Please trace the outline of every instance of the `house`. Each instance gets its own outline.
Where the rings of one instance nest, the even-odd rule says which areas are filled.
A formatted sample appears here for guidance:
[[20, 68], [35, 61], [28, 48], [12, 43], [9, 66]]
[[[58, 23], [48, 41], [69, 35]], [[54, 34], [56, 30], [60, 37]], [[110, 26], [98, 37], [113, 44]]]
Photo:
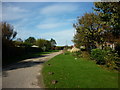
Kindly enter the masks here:
[[103, 43], [105, 44], [100, 44], [96, 43], [96, 47], [100, 49], [103, 49], [105, 47], [109, 47], [113, 49], [114, 51], [115, 49], [115, 43], [107, 42]]

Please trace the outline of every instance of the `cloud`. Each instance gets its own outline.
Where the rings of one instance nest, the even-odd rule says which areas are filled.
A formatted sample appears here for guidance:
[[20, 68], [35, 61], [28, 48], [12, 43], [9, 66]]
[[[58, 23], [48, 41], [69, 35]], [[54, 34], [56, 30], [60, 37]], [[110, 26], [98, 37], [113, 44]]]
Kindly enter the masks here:
[[68, 19], [66, 20], [71, 22], [72, 21], [73, 22], [77, 20], [78, 19]]
[[55, 5], [51, 5], [44, 8], [40, 10], [40, 14], [49, 15], [55, 16], [53, 15], [55, 15], [67, 13], [75, 11], [78, 9], [78, 6], [77, 6], [70, 4], [53, 4]]
[[53, 29], [63, 26], [67, 25], [67, 23], [44, 23], [46, 24], [41, 24], [37, 25], [37, 28], [42, 29]]
[[53, 38], [57, 41], [57, 45], [66, 45], [66, 40], [68, 45], [73, 45], [72, 41], [71, 41], [73, 38], [74, 33], [74, 29], [67, 29], [69, 30], [64, 30], [60, 31], [52, 32], [41, 34], [41, 36], [47, 39]]
[[72, 41], [71, 41], [73, 38], [74, 33], [74, 29], [70, 29], [58, 31], [50, 32], [42, 33], [38, 30], [34, 31], [24, 30], [26, 29], [21, 29], [20, 32], [19, 30], [16, 38], [22, 38], [24, 40], [31, 36], [37, 38], [35, 39], [43, 38], [49, 40], [52, 38], [56, 40], [58, 46], [59, 44], [60, 46], [63, 45], [61, 46], [66, 45], [66, 40], [68, 45], [73, 45]]
[[3, 6], [2, 11], [4, 12], [2, 14], [3, 20], [7, 21], [5, 20], [15, 20], [23, 18], [28, 15], [25, 14], [28, 12], [28, 11], [19, 7], [11, 6]]

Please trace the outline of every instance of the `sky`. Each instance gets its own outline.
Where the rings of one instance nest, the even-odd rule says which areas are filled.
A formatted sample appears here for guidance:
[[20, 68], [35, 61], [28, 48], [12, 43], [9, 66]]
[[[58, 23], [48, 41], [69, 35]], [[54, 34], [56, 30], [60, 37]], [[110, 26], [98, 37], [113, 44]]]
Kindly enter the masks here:
[[78, 15], [79, 16], [83, 16], [85, 12], [86, 13], [93, 12], [92, 6], [93, 8], [94, 6], [93, 2], [2, 2], [2, 21], [5, 21], [9, 23], [14, 26], [15, 31], [17, 31], [18, 35], [17, 33], [16, 39], [19, 38], [20, 38], [23, 40], [27, 39], [29, 37], [35, 37], [36, 39], [43, 38], [49, 40], [52, 38], [56, 40], [58, 46], [63, 46], [67, 44], [68, 45], [73, 45], [73, 42], [72, 42], [75, 30], [73, 27], [73, 22], [74, 24], [77, 20]]

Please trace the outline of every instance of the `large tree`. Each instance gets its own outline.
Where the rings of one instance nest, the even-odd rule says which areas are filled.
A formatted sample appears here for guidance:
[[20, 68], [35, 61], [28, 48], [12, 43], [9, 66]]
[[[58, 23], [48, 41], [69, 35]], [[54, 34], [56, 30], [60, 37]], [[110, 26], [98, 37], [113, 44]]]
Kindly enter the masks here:
[[120, 34], [120, 2], [97, 2], [93, 3], [95, 4], [95, 9], [94, 9], [98, 14], [103, 24], [108, 25], [112, 28], [110, 32], [113, 34], [114, 38], [119, 38]]
[[99, 43], [103, 43], [103, 39], [105, 39], [101, 36], [103, 35], [103, 30], [104, 30], [100, 21], [99, 16], [93, 13], [85, 13], [84, 16], [80, 17], [78, 17], [78, 22], [72, 26], [76, 27], [75, 28], [76, 30], [76, 36], [75, 34], [74, 39], [73, 41], [78, 48], [80, 48], [81, 45], [85, 45], [88, 51], [91, 47], [91, 49], [95, 47], [96, 42]]
[[14, 46], [13, 41], [12, 40], [16, 37], [17, 33], [18, 32], [14, 31], [14, 27], [11, 25], [5, 22], [1, 22], [0, 25], [0, 26], [2, 30], [2, 42], [3, 46], [7, 46], [5, 47], [10, 46]]
[[14, 27], [11, 25], [5, 22], [3, 22], [1, 23], [2, 33], [2, 39], [11, 40], [13, 40], [17, 34], [18, 33], [14, 31]]

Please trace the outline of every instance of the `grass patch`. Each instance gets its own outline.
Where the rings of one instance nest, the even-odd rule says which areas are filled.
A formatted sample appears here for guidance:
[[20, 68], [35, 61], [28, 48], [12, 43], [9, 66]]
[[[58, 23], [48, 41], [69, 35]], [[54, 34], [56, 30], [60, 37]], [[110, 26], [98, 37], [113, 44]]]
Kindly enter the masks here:
[[[81, 58], [75, 59], [76, 58], [69, 54], [62, 54], [53, 58], [47, 62], [45, 64], [42, 71], [44, 77], [43, 78], [45, 86], [49, 88], [118, 88], [118, 73], [116, 72], [112, 72], [102, 68], [95, 64], [95, 62], [93, 61], [86, 60], [85, 58]], [[52, 81], [55, 80], [58, 82], [54, 84], [53, 85]], [[48, 74], [51, 72], [53, 72], [53, 74]]]

